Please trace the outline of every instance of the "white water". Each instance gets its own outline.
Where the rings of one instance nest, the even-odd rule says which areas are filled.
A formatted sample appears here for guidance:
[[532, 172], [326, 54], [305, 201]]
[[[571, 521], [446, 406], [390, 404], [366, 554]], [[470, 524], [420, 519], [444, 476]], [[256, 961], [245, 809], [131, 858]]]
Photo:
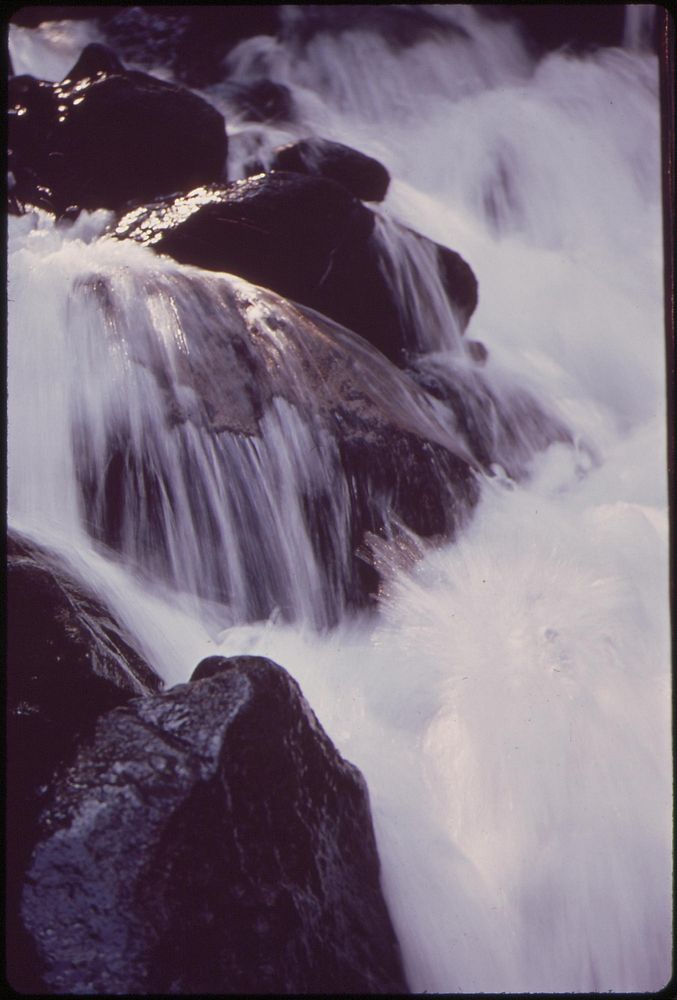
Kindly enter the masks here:
[[[251, 72], [253, 51], [293, 92], [302, 115], [296, 134], [321, 133], [380, 157], [395, 177], [382, 211], [465, 255], [480, 280], [480, 304], [467, 332], [490, 348], [486, 376], [504, 384], [511, 376], [552, 405], [589, 452], [555, 444], [536, 460], [531, 482], [489, 481], [472, 523], [460, 539], [412, 561], [405, 545], [378, 553], [387, 580], [379, 612], [369, 620], [347, 620], [329, 633], [274, 621], [233, 625], [233, 612], [193, 595], [198, 582], [185, 578], [185, 595], [152, 584], [92, 550], [81, 524], [71, 445], [72, 390], [85, 405], [89, 429], [129, 397], [115, 388], [131, 367], [123, 353], [104, 375], [84, 346], [97, 344], [89, 308], [67, 299], [74, 278], [99, 270], [127, 288], [149, 271], [169, 280], [183, 269], [156, 261], [148, 251], [97, 240], [104, 218], [83, 216], [72, 230], [55, 230], [49, 218], [10, 220], [9, 521], [61, 550], [111, 604], [169, 684], [185, 679], [203, 654], [261, 652], [292, 672], [333, 741], [365, 773], [370, 789], [386, 891], [413, 991], [654, 991], [670, 978], [671, 775], [665, 392], [657, 77], [656, 59], [641, 51], [608, 50], [582, 59], [554, 54], [534, 68], [504, 25], [483, 29], [478, 11], [455, 7], [475, 41], [425, 41], [395, 56], [371, 33], [316, 36], [303, 59], [266, 40], [244, 43], [229, 62]], [[277, 511], [297, 555], [306, 543], [292, 489], [283, 494]], [[165, 313], [154, 325], [167, 362], [180, 352], [180, 329]], [[288, 136], [242, 125], [238, 138], [271, 147]], [[313, 588], [313, 561], [305, 552], [298, 601]], [[38, 46], [25, 65], [43, 76]], [[175, 539], [189, 565], [190, 535]], [[290, 451], [305, 447], [299, 424]]]

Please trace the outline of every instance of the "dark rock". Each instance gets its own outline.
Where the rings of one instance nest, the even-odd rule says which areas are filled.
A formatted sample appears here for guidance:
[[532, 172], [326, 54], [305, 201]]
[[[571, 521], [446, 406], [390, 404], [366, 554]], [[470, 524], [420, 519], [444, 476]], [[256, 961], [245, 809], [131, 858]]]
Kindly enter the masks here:
[[10, 190], [7, 195], [7, 214], [17, 216], [25, 214], [25, 207], [22, 202], [20, 202], [14, 193]]
[[291, 122], [295, 117], [294, 103], [291, 92], [286, 86], [267, 79], [262, 79], [249, 82], [228, 81], [223, 85], [222, 92], [233, 104], [243, 119], [256, 122], [276, 123]]
[[326, 140], [305, 139], [276, 148], [269, 168], [276, 170], [291, 171], [325, 177], [343, 185], [356, 197], [362, 200], [378, 202], [384, 200], [390, 181], [390, 175], [384, 166], [377, 160], [347, 146]]
[[484, 365], [488, 359], [489, 353], [485, 345], [482, 342], [469, 340], [465, 342], [465, 349], [474, 362], [479, 365]]
[[[476, 463], [463, 440], [435, 417], [436, 404], [411, 379], [360, 338], [308, 309], [295, 306], [264, 290], [213, 276], [174, 273], [139, 276], [139, 287], [95, 276], [77, 290], [89, 309], [101, 308], [109, 328], [122, 327], [130, 363], [154, 375], [166, 422], [153, 418], [141, 429], [126, 425], [119, 410], [108, 424], [106, 445], [92, 438], [88, 422], [76, 428], [75, 446], [86, 524], [96, 538], [124, 554], [125, 559], [179, 586], [185, 586], [186, 558], [181, 581], [173, 578], [182, 511], [199, 533], [200, 567], [194, 586], [208, 600], [232, 601], [229, 558], [243, 597], [242, 617], [266, 618], [276, 607], [286, 619], [298, 615], [292, 597], [299, 566], [284, 563], [286, 549], [277, 536], [279, 518], [269, 508], [289, 489], [287, 505], [300, 503], [298, 514], [314, 552], [322, 582], [313, 594], [314, 607], [323, 608], [318, 624], [334, 623], [345, 606], [362, 606], [374, 590], [375, 578], [356, 555], [366, 531], [388, 533], [394, 517], [419, 534], [454, 536], [477, 500]], [[129, 305], [142, 293], [155, 303], [170, 302], [186, 348], [177, 354], [170, 381], [165, 367], [153, 363], [143, 344], [153, 342], [152, 317], [139, 307], [128, 318]], [[219, 504], [214, 487], [202, 487], [201, 451], [195, 452], [196, 429], [212, 462], [218, 464]], [[303, 456], [292, 459], [281, 483], [270, 447], [291, 457], [298, 433], [306, 443]], [[231, 534], [239, 540], [236, 552], [226, 540]], [[289, 424], [291, 412], [305, 429]]]
[[[489, 377], [476, 367], [468, 368], [461, 363], [452, 367], [450, 363], [440, 364], [434, 359], [420, 359], [410, 372], [417, 383], [433, 396], [446, 404], [454, 415], [456, 424], [478, 462], [488, 471], [494, 465], [500, 465], [511, 478], [518, 480], [528, 475], [533, 456], [556, 442], [573, 445], [571, 432], [558, 417], [526, 389], [512, 384], [502, 385], [500, 379]], [[472, 358], [481, 365], [485, 362], [488, 352], [482, 343], [470, 342], [469, 346]]]
[[456, 36], [467, 37], [466, 31], [447, 17], [441, 16], [430, 6], [364, 4], [318, 5], [312, 4], [295, 7], [285, 19], [283, 37], [301, 44], [307, 44], [319, 33], [339, 34], [348, 31], [369, 31], [378, 35], [395, 49], [406, 48], [431, 38]]
[[52, 21], [71, 20], [105, 19], [122, 8], [113, 6], [87, 5], [48, 5], [30, 4], [18, 8], [11, 16], [11, 23], [17, 26], [33, 28], [43, 23]]
[[[471, 268], [459, 254], [439, 245], [412, 231], [391, 222], [390, 226], [407, 249], [403, 258], [376, 232], [367, 239], [351, 236], [334, 256], [322, 284], [308, 300], [311, 306], [362, 336], [398, 365], [406, 363], [409, 355], [445, 347], [444, 328], [451, 323], [463, 332], [478, 301], [477, 280]], [[420, 267], [414, 262], [422, 255]]]
[[[393, 360], [401, 362], [408, 352], [431, 348], [421, 337], [430, 335], [428, 322], [419, 323], [409, 310], [414, 296], [426, 312], [426, 288], [421, 284], [403, 293], [394, 261], [374, 234], [374, 215], [342, 186], [326, 178], [276, 171], [226, 185], [212, 185], [132, 211], [120, 221], [114, 234], [121, 238], [132, 238], [185, 263], [236, 274], [308, 306], [358, 333]], [[426, 251], [427, 280], [438, 280], [439, 294], [450, 304], [462, 329], [477, 303], [477, 281], [469, 265], [456, 253], [399, 227], [399, 231], [414, 244], [414, 249]]]
[[162, 682], [131, 645], [129, 639], [101, 603], [83, 588], [54, 556], [13, 532], [8, 538], [6, 587], [7, 601], [7, 792], [9, 805], [7, 833], [7, 924], [9, 971], [13, 986], [32, 992], [34, 957], [18, 917], [18, 898], [22, 877], [37, 836], [37, 818], [48, 796], [55, 770], [70, 762], [80, 744], [90, 736], [99, 715], [141, 693], [159, 691]]
[[463, 331], [467, 325], [478, 304], [478, 284], [477, 279], [472, 269], [459, 253], [435, 243], [441, 276], [449, 299], [453, 303]]
[[42, 959], [46, 987], [61, 993], [277, 994], [400, 993], [406, 989], [398, 945], [381, 892], [378, 862], [366, 787], [358, 771], [342, 759], [317, 722], [295, 682], [278, 666], [259, 657], [238, 657], [224, 672], [118, 708], [100, 719], [92, 745], [83, 749], [58, 785], [54, 802], [44, 817], [42, 838], [34, 853], [23, 896], [23, 917]]
[[71, 83], [77, 83], [95, 78], [100, 75], [119, 75], [124, 74], [125, 68], [116, 54], [107, 46], [97, 43], [91, 43], [84, 48], [75, 64], [69, 72], [65, 79]]
[[238, 664], [239, 660], [236, 658], [232, 658], [215, 655], [202, 660], [194, 670], [189, 680], [190, 684], [191, 683], [210, 678], [231, 669]]
[[56, 85], [27, 76], [13, 77], [9, 84], [9, 144], [19, 200], [34, 200], [37, 184], [52, 189], [54, 209], [58, 212], [74, 205], [89, 209], [121, 207], [131, 200], [143, 201], [221, 178], [227, 146], [223, 116], [194, 93], [139, 72], [125, 70], [113, 52], [99, 44], [88, 45], [68, 76]]
[[247, 37], [258, 35], [274, 35], [277, 31], [279, 18], [278, 5], [198, 5], [137, 7], [117, 8], [113, 16], [107, 18], [101, 26], [107, 41], [124, 58], [149, 67], [160, 64], [168, 66], [179, 80], [192, 87], [202, 87], [220, 81], [223, 76], [222, 61], [231, 48]]
[[366, 239], [373, 226], [373, 215], [340, 186], [331, 181], [294, 174], [274, 173], [242, 180], [228, 186], [213, 185], [133, 211], [121, 219], [115, 233], [118, 237], [135, 239], [181, 262], [240, 275], [253, 283], [268, 287], [286, 297], [308, 303], [320, 287], [338, 249], [351, 235], [357, 241]]
[[514, 21], [522, 28], [528, 44], [536, 56], [540, 56], [549, 51], [565, 47], [576, 52], [582, 52], [602, 46], [619, 46], [623, 44], [625, 20], [625, 4], [549, 4], [483, 4], [483, 12], [492, 17]]
[[228, 52], [241, 41], [252, 36], [276, 35], [279, 23], [279, 7], [274, 4], [266, 5], [262, 4], [195, 6], [189, 8], [190, 16], [187, 29], [177, 43], [177, 54], [174, 66], [177, 77], [191, 86], [202, 86], [220, 81], [223, 75], [221, 63]]
[[124, 62], [151, 69], [161, 66], [172, 69], [176, 63], [178, 47], [188, 28], [190, 19], [188, 7], [184, 5], [173, 7], [154, 5], [150, 6], [131, 6], [114, 8], [114, 14], [98, 25], [105, 40]]

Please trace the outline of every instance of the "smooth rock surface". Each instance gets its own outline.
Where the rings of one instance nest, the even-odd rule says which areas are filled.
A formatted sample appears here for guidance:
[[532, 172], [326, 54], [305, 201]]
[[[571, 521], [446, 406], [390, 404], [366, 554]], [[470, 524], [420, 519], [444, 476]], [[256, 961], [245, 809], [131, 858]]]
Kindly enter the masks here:
[[356, 197], [365, 201], [379, 202], [384, 199], [390, 182], [390, 176], [386, 168], [377, 160], [340, 143], [316, 139], [304, 139], [279, 147], [273, 151], [270, 169], [312, 174], [325, 177], [343, 185]]
[[[374, 214], [340, 184], [326, 178], [276, 170], [227, 185], [207, 185], [180, 197], [165, 199], [133, 210], [122, 218], [114, 231], [117, 238], [131, 238], [183, 263], [233, 273], [313, 309], [358, 333], [392, 360], [400, 364], [409, 352], [422, 350], [421, 332], [410, 317], [411, 298], [401, 291], [397, 265], [374, 234]], [[438, 269], [438, 295], [446, 299], [462, 331], [477, 305], [477, 280], [470, 266], [458, 253], [399, 226], [402, 235], [414, 243], [413, 250], [426, 255], [425, 266]], [[425, 301], [425, 289], [419, 289], [420, 298]]]
[[[96, 538], [162, 578], [171, 580], [184, 521], [200, 533], [205, 557], [192, 584], [208, 600], [230, 600], [232, 587], [225, 561], [210, 558], [234, 531], [246, 570], [243, 579], [246, 618], [267, 617], [276, 607], [289, 618], [291, 582], [282, 570], [278, 518], [269, 515], [271, 497], [277, 504], [280, 488], [290, 490], [285, 506], [300, 503], [298, 528], [312, 547], [326, 590], [326, 610], [332, 622], [342, 606], [362, 606], [375, 590], [375, 577], [357, 554], [366, 531], [387, 533], [394, 518], [421, 535], [453, 537], [467, 519], [479, 496], [478, 464], [462, 435], [456, 434], [437, 413], [444, 408], [418, 388], [414, 381], [358, 336], [319, 315], [244, 282], [174, 270], [170, 275], [109, 278], [94, 277], [79, 289], [80, 300], [90, 299], [110, 331], [120, 329], [131, 364], [157, 381], [157, 398], [143, 426], [126, 425], [116, 410], [103, 444], [85, 421], [77, 429], [78, 470], [87, 525]], [[171, 357], [172, 382], [159, 356], [153, 318], [165, 303], [170, 303], [184, 348]], [[200, 489], [206, 455], [224, 471], [214, 489], [211, 470]], [[140, 290], [156, 305], [126, 313]], [[280, 482], [279, 462], [288, 463], [284, 483]], [[205, 443], [197, 451], [195, 434], [198, 429]], [[219, 528], [229, 510], [228, 527]]]
[[269, 288], [286, 297], [307, 303], [319, 289], [337, 251], [351, 236], [358, 241], [366, 238], [374, 227], [371, 213], [339, 185], [325, 179], [289, 173], [276, 172], [224, 185], [210, 185], [196, 189], [183, 196], [158, 201], [154, 204], [134, 210], [122, 218], [114, 233], [120, 238], [132, 238], [183, 263], [237, 274], [251, 282]]

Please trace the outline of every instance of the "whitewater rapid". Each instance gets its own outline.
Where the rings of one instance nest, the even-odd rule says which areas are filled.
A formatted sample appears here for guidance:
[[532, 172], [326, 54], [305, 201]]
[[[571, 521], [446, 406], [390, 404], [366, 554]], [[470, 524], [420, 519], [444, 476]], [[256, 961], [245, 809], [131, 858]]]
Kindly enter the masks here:
[[[531, 480], [517, 483], [499, 473], [486, 483], [471, 524], [454, 544], [435, 547], [411, 540], [420, 558], [385, 547], [379, 557], [385, 583], [378, 610], [319, 631], [306, 621], [233, 622], [232, 610], [143, 577], [93, 547], [81, 518], [72, 445], [72, 390], [87, 380], [87, 413], [115, 403], [116, 379], [125, 378], [126, 359], [101, 382], [101, 365], [86, 353], [88, 310], [69, 303], [69, 290], [80, 275], [125, 269], [171, 276], [191, 270], [159, 261], [147, 249], [102, 239], [107, 213], [83, 214], [70, 229], [42, 213], [9, 221], [8, 496], [10, 523], [60, 552], [108, 602], [168, 684], [184, 681], [205, 654], [266, 654], [292, 672], [332, 740], [368, 781], [387, 897], [413, 992], [655, 991], [671, 977], [672, 816], [665, 352], [664, 348], [658, 73], [656, 57], [640, 48], [604, 50], [584, 57], [555, 52], [535, 66], [510, 27], [484, 21], [477, 9], [459, 7], [469, 39], [425, 40], [396, 55], [370, 31], [315, 36], [301, 58], [279, 42], [249, 39], [230, 55], [228, 64], [246, 76], [254, 63], [291, 88], [302, 117], [289, 132], [234, 121], [233, 168], [296, 134], [320, 133], [379, 157], [393, 174], [392, 186], [381, 212], [462, 253], [479, 277], [480, 302], [466, 334], [488, 346], [487, 373], [499, 383], [524, 386], [550, 406], [572, 431], [574, 445], [555, 444], [534, 459]], [[9, 43], [17, 70], [57, 78], [69, 68], [89, 27], [64, 26], [12, 32]], [[216, 84], [205, 95], [228, 113], [226, 99]]]

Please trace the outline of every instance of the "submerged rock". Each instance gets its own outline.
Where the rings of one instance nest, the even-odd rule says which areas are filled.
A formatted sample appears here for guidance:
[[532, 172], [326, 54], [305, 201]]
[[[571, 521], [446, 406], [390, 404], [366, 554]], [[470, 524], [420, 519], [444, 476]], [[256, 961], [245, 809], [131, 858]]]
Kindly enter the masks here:
[[61, 82], [53, 84], [27, 76], [14, 76], [9, 84], [9, 144], [18, 200], [34, 203], [36, 185], [43, 185], [51, 190], [53, 208], [58, 214], [73, 205], [88, 209], [119, 209], [130, 200], [145, 201], [163, 194], [185, 190], [221, 178], [228, 146], [223, 116], [200, 97], [184, 89], [137, 71], [126, 70], [115, 54], [103, 45], [93, 44], [86, 47], [75, 66]]
[[25, 868], [37, 836], [38, 816], [50, 793], [51, 782], [58, 768], [70, 762], [80, 745], [92, 734], [97, 717], [135, 696], [160, 690], [161, 682], [102, 603], [77, 582], [56, 557], [13, 532], [8, 536], [7, 563], [7, 792], [10, 805], [7, 830], [7, 920], [9, 975], [15, 987], [33, 990], [34, 955], [18, 918], [18, 896]]
[[[299, 618], [312, 605], [316, 625], [335, 624], [346, 607], [365, 605], [376, 588], [375, 576], [357, 555], [366, 531], [389, 533], [396, 519], [420, 535], [454, 537], [478, 499], [477, 463], [464, 441], [437, 415], [438, 405], [407, 376], [358, 336], [265, 290], [222, 276], [173, 271], [130, 273], [80, 282], [76, 298], [90, 326], [98, 315], [115, 360], [117, 336], [125, 343], [127, 404], [99, 415], [106, 436], [92, 434], [92, 422], [84, 417], [75, 429], [75, 452], [87, 526], [95, 537], [154, 575], [211, 600], [233, 602], [244, 619], [261, 619], [277, 610], [286, 618]], [[164, 315], [172, 315], [172, 338], [160, 337], [154, 324]]]
[[277, 148], [273, 153], [270, 169], [322, 176], [341, 184], [360, 200], [379, 202], [384, 199], [390, 182], [390, 176], [386, 168], [377, 160], [345, 145], [321, 139], [304, 139]]
[[222, 85], [221, 92], [235, 107], [242, 118], [249, 121], [271, 123], [292, 122], [296, 116], [293, 98], [290, 89], [284, 85], [268, 79], [260, 79], [249, 82], [228, 81]]
[[[421, 336], [429, 334], [411, 316], [412, 299], [417, 296], [426, 312], [426, 289], [418, 284], [416, 271], [403, 282], [396, 261], [374, 231], [375, 215], [338, 183], [326, 178], [276, 170], [227, 185], [211, 185], [134, 210], [122, 218], [114, 231], [117, 238], [131, 238], [186, 264], [236, 274], [307, 306], [358, 333], [394, 361], [401, 362], [408, 352], [432, 347], [421, 343]], [[391, 228], [413, 244], [414, 254], [425, 255], [424, 268], [437, 273], [438, 295], [455, 314], [448, 319], [464, 329], [477, 303], [477, 280], [469, 265], [455, 252], [391, 223]]]
[[[447, 358], [443, 364], [434, 358], [421, 358], [410, 370], [411, 377], [431, 395], [443, 402], [453, 414], [455, 423], [467, 442], [473, 454], [487, 471], [497, 464], [513, 479], [518, 480], [528, 474], [534, 455], [555, 443], [574, 445], [573, 435], [562, 420], [530, 391], [509, 381], [505, 386], [496, 374], [489, 376], [478, 367], [462, 364], [452, 365]], [[483, 344], [470, 341], [468, 345], [476, 365], [481, 367], [489, 354]]]
[[34, 855], [23, 895], [23, 917], [41, 958], [45, 986], [60, 993], [320, 993], [401, 993], [407, 990], [398, 945], [380, 889], [379, 868], [366, 787], [358, 771], [340, 757], [289, 675], [274, 663], [255, 656], [222, 660], [210, 675], [155, 696], [138, 699], [101, 717], [93, 740], [61, 778]]

